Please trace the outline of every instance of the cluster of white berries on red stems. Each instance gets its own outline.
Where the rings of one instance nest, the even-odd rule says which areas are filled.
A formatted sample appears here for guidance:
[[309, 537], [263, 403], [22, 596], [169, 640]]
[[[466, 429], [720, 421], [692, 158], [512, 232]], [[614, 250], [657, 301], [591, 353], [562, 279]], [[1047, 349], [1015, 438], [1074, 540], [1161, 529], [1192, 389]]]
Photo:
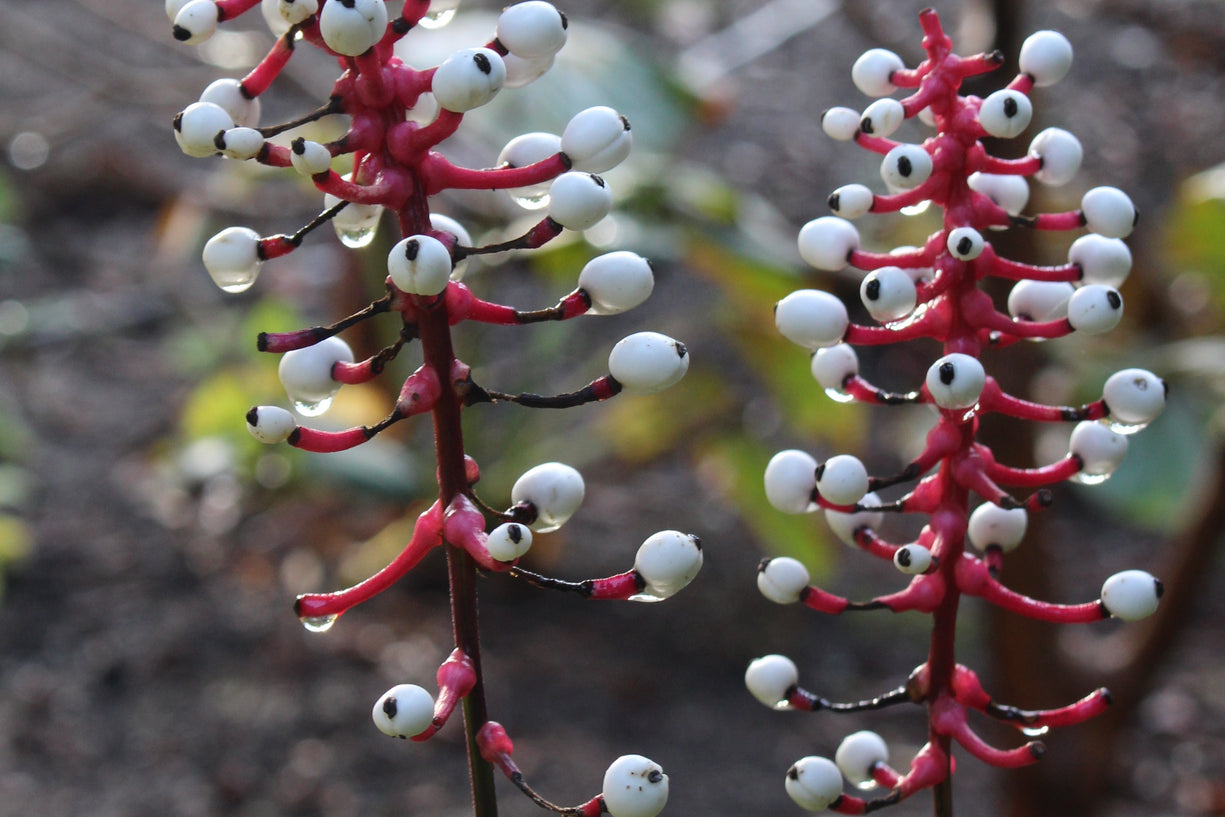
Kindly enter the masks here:
[[[892, 563], [908, 579], [903, 589], [859, 603], [812, 586], [805, 564], [791, 557], [767, 558], [758, 569], [758, 590], [778, 604], [799, 603], [828, 615], [861, 610], [917, 611], [932, 616], [932, 652], [899, 688], [864, 701], [837, 704], [800, 687], [797, 665], [783, 655], [767, 655], [751, 662], [744, 678], [751, 694], [771, 709], [861, 711], [902, 703], [927, 705], [930, 739], [904, 769], [892, 769], [885, 741], [871, 731], [852, 734], [838, 747], [833, 761], [814, 756], [797, 761], [786, 774], [786, 791], [804, 809], [861, 813], [899, 802], [918, 791], [949, 786], [954, 744], [995, 767], [1015, 767], [1034, 762], [1044, 753], [1035, 739], [1011, 750], [988, 745], [968, 723], [973, 710], [1028, 731], [1073, 724], [1099, 714], [1110, 701], [1103, 688], [1061, 709], [1033, 711], [998, 704], [989, 697], [973, 672], [953, 658], [956, 615], [961, 595], [978, 596], [1010, 612], [1057, 624], [1145, 618], [1156, 610], [1162, 584], [1143, 570], [1125, 570], [1106, 579], [1096, 600], [1083, 604], [1055, 604], [1028, 598], [1002, 584], [1004, 557], [1024, 541], [1028, 517], [1053, 501], [1048, 486], [1064, 481], [1103, 482], [1121, 465], [1129, 437], [1155, 419], [1165, 406], [1165, 383], [1149, 371], [1126, 368], [1107, 379], [1100, 399], [1081, 406], [1046, 406], [1008, 394], [979, 361], [982, 349], [1077, 334], [1098, 335], [1116, 327], [1124, 313], [1120, 288], [1132, 267], [1125, 239], [1137, 218], [1128, 195], [1110, 186], [1089, 189], [1075, 211], [1027, 216], [1029, 182], [1063, 186], [1074, 178], [1084, 155], [1080, 142], [1065, 130], [1050, 127], [1033, 136], [1025, 157], [1004, 160], [989, 154], [981, 139], [1020, 137], [1033, 120], [1029, 91], [1058, 82], [1071, 68], [1072, 46], [1057, 32], [1041, 31], [1028, 38], [1020, 51], [1020, 74], [1005, 87], [982, 98], [960, 94], [961, 80], [996, 69], [1004, 62], [1000, 53], [956, 56], [934, 10], [920, 13], [926, 59], [913, 70], [890, 50], [870, 49], [851, 68], [854, 84], [874, 100], [863, 111], [833, 107], [821, 116], [825, 133], [881, 155], [882, 193], [860, 183], [841, 186], [828, 197], [833, 214], [807, 222], [797, 237], [800, 256], [819, 271], [862, 270], [859, 298], [875, 325], [855, 323], [842, 300], [817, 288], [794, 291], [776, 305], [775, 320], [781, 335], [812, 353], [811, 373], [828, 395], [839, 402], [929, 405], [936, 416], [921, 453], [895, 475], [873, 476], [858, 458], [841, 453], [821, 460], [798, 448], [779, 452], [763, 475], [766, 498], [780, 512], [799, 514], [823, 511], [831, 531], [845, 544]], [[1025, 421], [1075, 423], [1065, 458], [1030, 469], [1003, 464], [977, 437], [979, 418], [992, 412]], [[904, 391], [886, 391], [861, 374], [857, 347], [886, 345], [926, 338], [942, 343], [943, 353]], [[941, 227], [920, 246], [877, 252], [865, 250], [853, 220], [871, 213], [921, 213], [930, 204], [943, 215]], [[989, 239], [992, 231], [1011, 228], [1089, 231], [1071, 244], [1066, 265], [1036, 266], [999, 256]], [[912, 541], [891, 542], [880, 532], [890, 514], [916, 514], [928, 520]], [[1004, 312], [978, 284], [989, 277], [1013, 282]], [[919, 144], [893, 138], [910, 119], [936, 131]], [[858, 788], [886, 790], [867, 800], [843, 791], [843, 779]], [[881, 492], [911, 482], [911, 489], [894, 500]]]
[[[367, 247], [384, 220], [395, 219], [400, 236], [386, 256], [385, 294], [362, 310], [327, 326], [259, 335], [259, 350], [281, 355], [279, 375], [291, 407], [257, 405], [246, 416], [249, 431], [258, 441], [325, 453], [354, 448], [407, 417], [430, 413], [434, 421], [439, 497], [419, 518], [403, 553], [372, 577], [346, 590], [299, 596], [295, 609], [307, 629], [325, 631], [346, 611], [386, 589], [438, 546], [446, 549], [457, 645], [437, 673], [438, 696], [415, 684], [396, 685], [373, 706], [373, 721], [386, 734], [423, 741], [440, 729], [463, 700], [474, 782], [497, 767], [539, 805], [569, 814], [652, 817], [664, 806], [668, 779], [655, 763], [633, 754], [610, 766], [601, 795], [573, 810], [553, 806], [529, 788], [511, 758], [511, 740], [485, 710], [473, 579], [477, 572], [502, 573], [531, 584], [592, 598], [659, 601], [685, 588], [702, 566], [698, 537], [662, 530], [644, 540], [630, 569], [613, 576], [576, 582], [539, 575], [521, 565], [536, 535], [552, 532], [570, 520], [585, 496], [583, 478], [573, 467], [553, 461], [530, 469], [513, 485], [507, 510], [494, 510], [475, 494], [480, 468], [464, 449], [460, 411], [479, 404], [508, 402], [534, 408], [570, 408], [628, 393], [649, 395], [679, 382], [690, 364], [685, 345], [655, 331], [634, 333], [611, 348], [607, 372], [572, 392], [555, 395], [502, 393], [479, 384], [453, 350], [451, 328], [464, 321], [508, 326], [618, 314], [641, 304], [652, 292], [655, 274], [645, 258], [628, 251], [605, 252], [583, 266], [574, 289], [549, 308], [528, 311], [479, 298], [461, 280], [470, 257], [542, 246], [564, 232], [590, 229], [610, 213], [614, 194], [602, 175], [625, 161], [633, 144], [630, 122], [614, 109], [598, 105], [576, 113], [560, 134], [528, 133], [510, 140], [492, 167], [476, 170], [455, 164], [436, 148], [459, 128], [465, 116], [507, 90], [528, 85], [548, 71], [568, 38], [568, 19], [549, 2], [527, 0], [503, 8], [488, 42], [456, 51], [432, 69], [412, 69], [397, 53], [408, 30], [446, 24], [459, 0], [407, 0], [390, 8], [381, 0], [165, 0], [175, 38], [189, 44], [203, 43], [224, 23], [259, 6], [277, 43], [243, 79], [219, 79], [174, 118], [174, 139], [190, 157], [216, 156], [290, 169], [309, 180], [322, 194], [321, 214], [295, 233], [265, 236], [246, 226], [228, 227], [206, 241], [203, 264], [221, 290], [240, 294], [254, 285], [264, 264], [294, 251], [317, 227], [329, 222], [347, 248]], [[421, 343], [423, 364], [405, 378], [391, 413], [373, 424], [337, 431], [316, 429], [297, 420], [326, 413], [343, 385], [370, 382], [410, 343]], [[304, 43], [335, 57], [341, 72], [326, 104], [288, 123], [261, 126], [261, 98]], [[542, 218], [517, 239], [478, 247], [462, 224], [432, 209], [432, 197], [446, 190], [504, 190], [527, 211], [541, 211]], [[397, 342], [361, 360], [341, 337], [345, 330], [384, 313], [400, 318]], [[306, 125], [334, 114], [349, 118], [347, 132], [331, 142], [314, 141]], [[489, 797], [476, 796], [478, 817], [494, 813]]]

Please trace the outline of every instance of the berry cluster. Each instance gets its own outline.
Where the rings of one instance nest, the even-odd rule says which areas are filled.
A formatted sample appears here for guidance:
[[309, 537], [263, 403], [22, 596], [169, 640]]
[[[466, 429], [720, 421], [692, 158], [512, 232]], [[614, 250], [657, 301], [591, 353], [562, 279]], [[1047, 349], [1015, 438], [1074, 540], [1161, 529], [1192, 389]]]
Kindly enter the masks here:
[[[599, 175], [624, 161], [632, 144], [629, 121], [609, 107], [594, 107], [574, 115], [562, 134], [530, 133], [511, 140], [491, 169], [456, 166], [435, 148], [458, 130], [466, 113], [487, 103], [504, 88], [522, 87], [546, 73], [567, 39], [567, 18], [548, 2], [529, 0], [505, 8], [488, 43], [458, 51], [434, 68], [414, 70], [396, 55], [405, 34], [418, 25], [432, 29], [450, 20], [457, 0], [406, 0], [397, 16], [379, 0], [166, 0], [176, 39], [201, 43], [226, 22], [258, 6], [277, 38], [274, 48], [244, 78], [216, 80], [174, 119], [174, 135], [185, 154], [253, 161], [302, 173], [324, 196], [324, 210], [292, 235], [261, 236], [247, 227], [228, 227], [206, 242], [203, 263], [219, 288], [238, 293], [252, 286], [264, 262], [293, 252], [314, 229], [330, 221], [346, 247], [367, 246], [388, 210], [402, 235], [387, 257], [386, 293], [367, 307], [328, 326], [259, 335], [259, 350], [282, 355], [278, 374], [298, 416], [325, 413], [341, 386], [373, 380], [410, 342], [419, 342], [424, 363], [405, 379], [391, 414], [372, 424], [335, 432], [299, 425], [296, 414], [279, 406], [257, 406], [245, 418], [253, 437], [318, 453], [357, 447], [410, 415], [432, 415], [439, 497], [418, 519], [404, 552], [376, 574], [347, 590], [299, 596], [295, 610], [308, 630], [326, 631], [342, 613], [388, 588], [435, 548], [446, 546], [456, 649], [439, 667], [437, 699], [419, 685], [397, 685], [374, 704], [373, 719], [387, 735], [425, 741], [443, 727], [458, 705], [463, 707], [477, 813], [496, 814], [491, 768], [496, 767], [536, 803], [551, 810], [595, 817], [604, 809], [619, 817], [654, 817], [666, 800], [667, 779], [658, 765], [638, 755], [625, 756], [610, 766], [601, 795], [576, 808], [556, 807], [532, 791], [512, 759], [512, 743], [501, 726], [487, 717], [480, 663], [475, 584], [477, 572], [505, 574], [531, 584], [595, 599], [662, 600], [682, 589], [702, 566], [700, 543], [695, 536], [664, 530], [643, 542], [632, 569], [611, 577], [574, 582], [539, 575], [519, 565], [535, 534], [555, 530], [574, 514], [584, 497], [584, 480], [574, 468], [556, 462], [539, 465], [518, 478], [505, 511], [489, 507], [474, 493], [480, 469], [464, 448], [460, 412], [475, 404], [508, 402], [535, 408], [567, 408], [607, 399], [619, 393], [653, 393], [680, 381], [690, 363], [684, 344], [654, 332], [635, 333], [613, 346], [607, 373], [574, 392], [550, 396], [502, 393], [479, 385], [452, 349], [452, 327], [466, 320], [508, 326], [624, 312], [646, 300], [654, 285], [649, 262], [629, 251], [602, 254], [582, 268], [576, 288], [551, 307], [529, 312], [479, 298], [460, 280], [470, 256], [541, 247], [565, 230], [584, 231], [606, 216], [612, 204], [611, 190]], [[454, 189], [508, 190], [525, 209], [544, 209], [546, 216], [516, 240], [476, 247], [462, 224], [431, 210], [431, 196]], [[341, 72], [325, 105], [289, 123], [260, 126], [260, 99], [304, 42], [337, 58]], [[399, 317], [397, 342], [359, 361], [339, 333], [383, 313]], [[289, 134], [294, 129], [331, 115], [348, 117], [345, 135], [325, 144]], [[332, 167], [340, 156], [351, 162], [342, 173]]]
[[[994, 70], [1004, 62], [1000, 53], [956, 56], [934, 10], [920, 13], [926, 59], [912, 70], [893, 52], [872, 48], [851, 69], [855, 86], [875, 100], [862, 112], [836, 107], [822, 115], [825, 133], [882, 155], [883, 195], [857, 183], [838, 188], [828, 199], [835, 216], [813, 219], [798, 234], [803, 260], [820, 270], [862, 269], [861, 300], [876, 325], [853, 324], [842, 300], [812, 288], [791, 293], [776, 305], [776, 326], [786, 338], [814, 353], [811, 372], [833, 400], [874, 405], [927, 404], [937, 416], [920, 455], [893, 476], [872, 476], [857, 457], [837, 454], [821, 463], [800, 449], [777, 453], [765, 471], [765, 490], [771, 505], [788, 514], [823, 511], [831, 529], [844, 543], [891, 562], [910, 579], [904, 589], [858, 603], [809, 585], [807, 568], [794, 558], [768, 559], [759, 567], [758, 589], [774, 603], [800, 603], [828, 615], [867, 610], [917, 611], [933, 617], [929, 655], [904, 684], [875, 698], [851, 703], [834, 703], [800, 687], [795, 663], [780, 654], [757, 658], [746, 671], [746, 685], [764, 705], [783, 710], [857, 712], [908, 702], [927, 705], [929, 740], [902, 771], [891, 768], [886, 743], [871, 731], [852, 734], [837, 748], [834, 760], [806, 756], [786, 773], [786, 790], [803, 808], [855, 814], [894, 804], [925, 788], [933, 790], [938, 815], [951, 812], [952, 744], [991, 765], [1008, 768], [1034, 763], [1045, 751], [1037, 739], [1007, 750], [987, 744], [969, 724], [970, 710], [1014, 726], [1030, 737], [1098, 715], [1110, 702], [1104, 688], [1060, 709], [1032, 711], [999, 704], [985, 692], [975, 673], [955, 660], [954, 637], [959, 599], [968, 594], [1032, 619], [1060, 623], [1142, 619], [1156, 609], [1162, 585], [1147, 573], [1132, 569], [1107, 578], [1096, 601], [1071, 605], [1048, 603], [1012, 591], [999, 580], [1005, 555], [1025, 538], [1027, 515], [1051, 504], [1050, 484], [1068, 480], [1094, 484], [1109, 478], [1127, 452], [1127, 437], [1157, 417], [1165, 403], [1165, 383], [1150, 372], [1129, 368], [1108, 378], [1101, 399], [1078, 407], [1045, 406], [1006, 393], [978, 360], [984, 347], [1111, 330], [1123, 315], [1118, 287], [1130, 271], [1131, 256], [1122, 239], [1131, 232], [1137, 213], [1125, 193], [1105, 186], [1088, 190], [1076, 211], [1023, 216], [1029, 195], [1028, 176], [1050, 186], [1068, 183], [1079, 169], [1083, 147], [1069, 132], [1051, 127], [1034, 136], [1025, 158], [1004, 160], [988, 153], [981, 140], [1021, 135], [1031, 120], [1030, 90], [1060, 81], [1071, 65], [1072, 46], [1057, 32], [1041, 31], [1026, 39], [1019, 56], [1020, 75], [985, 99], [960, 94], [962, 80]], [[1066, 457], [1038, 468], [1005, 465], [977, 438], [980, 419], [991, 412], [1027, 421], [1076, 423]], [[886, 392], [861, 376], [855, 347], [887, 345], [922, 338], [938, 341], [944, 351], [910, 392]], [[942, 227], [921, 245], [879, 253], [861, 250], [859, 233], [848, 219], [932, 205], [942, 213]], [[999, 256], [986, 237], [987, 231], [1013, 227], [1090, 231], [1072, 244], [1066, 265], [1036, 266]], [[927, 519], [914, 541], [893, 543], [879, 533], [886, 514], [914, 514]], [[919, 145], [891, 139], [905, 120], [914, 118], [936, 131]], [[989, 277], [1014, 282], [1003, 314], [979, 284]], [[843, 793], [843, 777], [858, 788], [887, 790], [871, 800]], [[876, 492], [905, 483], [915, 483], [902, 497], [888, 502]], [[900, 88], [911, 92], [901, 100], [891, 96]], [[1006, 488], [1030, 492], [1021, 499]]]

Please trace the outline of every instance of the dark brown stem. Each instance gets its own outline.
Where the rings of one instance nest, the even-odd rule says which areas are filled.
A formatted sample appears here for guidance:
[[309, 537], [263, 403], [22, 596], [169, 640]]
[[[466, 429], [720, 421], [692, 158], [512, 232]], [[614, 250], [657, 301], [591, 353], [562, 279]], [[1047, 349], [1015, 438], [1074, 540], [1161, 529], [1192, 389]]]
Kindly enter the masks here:
[[[455, 645], [469, 657], [475, 673], [476, 682], [462, 703], [473, 801], [474, 817], [497, 817], [497, 805], [492, 766], [482, 758], [477, 741], [478, 731], [488, 720], [481, 661], [475, 564], [465, 551], [448, 545], [447, 558], [451, 608]], [[461, 417], [463, 401], [448, 378], [444, 378], [444, 385], [433, 410], [434, 430], [440, 502], [445, 509], [455, 497], [468, 491]], [[449, 373], [455, 360], [447, 311], [443, 299], [415, 298], [419, 318], [418, 331], [426, 364], [439, 373]], [[401, 213], [401, 229], [407, 236], [420, 232], [429, 224], [427, 211]], [[425, 202], [424, 195], [413, 199]]]

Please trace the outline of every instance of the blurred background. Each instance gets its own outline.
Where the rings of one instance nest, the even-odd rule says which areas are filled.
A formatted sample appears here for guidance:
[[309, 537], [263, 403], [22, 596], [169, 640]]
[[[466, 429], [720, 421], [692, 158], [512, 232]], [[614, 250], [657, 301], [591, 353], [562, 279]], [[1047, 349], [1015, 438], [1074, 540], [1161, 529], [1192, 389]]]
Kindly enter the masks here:
[[[170, 119], [216, 77], [243, 75], [273, 43], [257, 12], [198, 48], [174, 43], [161, 4], [148, 0], [6, 0], [0, 7], [0, 797], [1, 812], [41, 815], [461, 816], [470, 810], [462, 741], [455, 725], [425, 746], [384, 739], [369, 722], [369, 706], [394, 682], [431, 683], [451, 644], [443, 563], [438, 557], [322, 635], [305, 632], [290, 610], [296, 593], [348, 586], [395, 555], [433, 485], [427, 424], [404, 424], [346, 456], [317, 456], [253, 442], [242, 424], [249, 405], [283, 402], [274, 357], [255, 352], [255, 334], [331, 322], [378, 297], [390, 228], [356, 252], [320, 231], [238, 297], [218, 292], [198, 261], [203, 241], [231, 223], [290, 234], [318, 212], [320, 197], [293, 174], [183, 156], [171, 138]], [[901, 586], [896, 571], [838, 545], [818, 517], [786, 517], [766, 505], [760, 472], [778, 449], [860, 453], [876, 473], [892, 472], [917, 451], [931, 419], [922, 411], [837, 405], [809, 377], [807, 356], [775, 333], [769, 310], [789, 290], [819, 285], [858, 300], [853, 276], [816, 274], [799, 262], [793, 236], [838, 185], [858, 181], [877, 188], [877, 157], [821, 133], [822, 109], [867, 104], [850, 83], [850, 65], [866, 47], [889, 47], [914, 66], [921, 58], [917, 2], [790, 0], [572, 0], [569, 44], [547, 77], [470, 114], [446, 153], [465, 165], [488, 166], [514, 134], [559, 129], [581, 108], [611, 104], [634, 123], [635, 154], [607, 176], [619, 199], [615, 215], [579, 240], [468, 270], [476, 294], [529, 309], [554, 304], [590, 256], [615, 247], [651, 256], [658, 272], [653, 299], [628, 315], [514, 329], [461, 326], [459, 350], [482, 385], [508, 392], [572, 390], [605, 372], [607, 349], [627, 333], [651, 328], [685, 340], [695, 362], [680, 388], [554, 414], [501, 405], [471, 409], [464, 432], [483, 470], [481, 496], [502, 506], [517, 474], [550, 458], [577, 465], [587, 478], [587, 503], [563, 530], [537, 541], [531, 567], [574, 580], [628, 569], [638, 544], [657, 529], [691, 530], [705, 541], [706, 566], [695, 584], [663, 606], [589, 604], [490, 577], [481, 587], [491, 716], [508, 727], [528, 781], [554, 802], [579, 803], [598, 791], [603, 769], [620, 753], [646, 753], [672, 774], [671, 815], [799, 814], [781, 787], [786, 767], [805, 754], [831, 754], [843, 735], [867, 727], [883, 734], [903, 768], [926, 735], [917, 707], [849, 717], [768, 712], [742, 688], [748, 660], [775, 651], [795, 658], [805, 686], [835, 700], [866, 698], [897, 686], [927, 653], [926, 619], [882, 614], [835, 618], [769, 604], [754, 589], [755, 565], [764, 554], [795, 555], [833, 592], [863, 599]], [[1009, 815], [1225, 814], [1225, 581], [1215, 547], [1225, 520], [1220, 400], [1225, 384], [1225, 105], [1225, 7], [1217, 0], [969, 1], [938, 6], [960, 54], [1001, 47], [1011, 67], [967, 90], [984, 95], [1011, 78], [1020, 41], [1042, 27], [1065, 32], [1077, 53], [1068, 79], [1034, 94], [1035, 122], [1024, 136], [991, 150], [1018, 156], [1042, 126], [1066, 127], [1086, 146], [1083, 171], [1066, 188], [1033, 188], [1028, 213], [1075, 208], [1085, 189], [1106, 183], [1127, 190], [1141, 210], [1123, 325], [1106, 337], [1017, 346], [988, 356], [988, 369], [1018, 393], [1061, 404], [1095, 400], [1109, 372], [1142, 365], [1171, 382], [1171, 404], [1105, 486], [1063, 486], [1006, 566], [1009, 585], [1059, 602], [1093, 599], [1107, 574], [1137, 566], [1162, 576], [1168, 593], [1155, 619], [1126, 628], [1030, 626], [964, 601], [960, 652], [1000, 701], [1029, 708], [1063, 705], [1106, 683], [1117, 701], [1107, 718], [1050, 736], [1044, 763], [1002, 776], [963, 755], [955, 785], [958, 809]], [[326, 99], [336, 66], [303, 48], [264, 99], [263, 123], [289, 120]], [[489, 39], [500, 3], [472, 1], [444, 28], [407, 41], [423, 65]], [[502, 195], [471, 194], [434, 203], [488, 241], [536, 219]], [[1020, 464], [1062, 456], [1067, 433], [1000, 421], [983, 428], [1002, 460]], [[913, 389], [937, 347], [920, 343], [863, 356], [865, 368], [886, 388]], [[368, 387], [346, 388], [327, 418], [342, 426], [383, 417], [401, 381], [392, 373]], [[931, 213], [860, 220], [868, 248], [915, 244], [936, 228]], [[1017, 260], [1059, 264], [1073, 236], [1004, 234], [995, 246]], [[361, 357], [389, 341], [397, 327], [376, 321], [347, 336]], [[505, 815], [537, 811], [500, 780]], [[931, 800], [922, 795], [892, 813], [927, 814]], [[1011, 747], [1018, 737], [980, 724], [990, 740]]]

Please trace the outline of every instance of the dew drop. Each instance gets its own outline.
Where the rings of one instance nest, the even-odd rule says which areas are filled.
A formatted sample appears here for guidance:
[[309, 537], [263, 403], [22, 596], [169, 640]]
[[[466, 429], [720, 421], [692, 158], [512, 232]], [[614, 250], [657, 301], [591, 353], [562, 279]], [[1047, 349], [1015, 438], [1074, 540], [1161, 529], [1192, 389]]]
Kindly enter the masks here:
[[339, 617], [337, 614], [318, 616], [304, 616], [299, 619], [305, 629], [311, 632], [319, 633], [328, 631], [334, 624]]
[[344, 246], [353, 249], [359, 249], [371, 245], [377, 233], [376, 226], [353, 228], [345, 228], [335, 225], [337, 235]]
[[1079, 484], [1090, 486], [1099, 485], [1107, 481], [1111, 475], [1110, 473], [1102, 474], [1089, 474], [1083, 472], [1070, 476], [1070, 481]]
[[1115, 420], [1111, 419], [1107, 424], [1110, 430], [1118, 434], [1126, 436], [1138, 433], [1147, 427], [1148, 423], [1138, 423], [1132, 424], [1119, 422]]
[[660, 596], [652, 595], [648, 593], [639, 593], [634, 595], [627, 597], [628, 601], [642, 602], [646, 603], [659, 602], [664, 600], [664, 598]]
[[448, 8], [431, 9], [419, 22], [420, 27], [427, 29], [438, 29], [447, 25], [454, 18], [457, 9], [453, 5]]
[[249, 267], [239, 269], [209, 270], [210, 277], [221, 290], [227, 293], [236, 294], [248, 290], [253, 284], [258, 276], [260, 265], [258, 263]]
[[877, 782], [872, 778], [868, 778], [868, 779], [855, 783], [855, 787], [864, 791], [873, 789], [878, 787]]
[[328, 411], [334, 399], [335, 391], [322, 399], [315, 401], [307, 401], [294, 398], [293, 402], [293, 406], [296, 412], [303, 416], [312, 417], [321, 415]]
[[854, 401], [854, 395], [836, 388], [826, 388], [825, 393], [830, 399], [840, 403], [848, 403]]
[[527, 210], [538, 210], [546, 208], [550, 202], [550, 198], [547, 187], [542, 190], [529, 188], [523, 188], [518, 190], [512, 191], [511, 195], [516, 204]]

